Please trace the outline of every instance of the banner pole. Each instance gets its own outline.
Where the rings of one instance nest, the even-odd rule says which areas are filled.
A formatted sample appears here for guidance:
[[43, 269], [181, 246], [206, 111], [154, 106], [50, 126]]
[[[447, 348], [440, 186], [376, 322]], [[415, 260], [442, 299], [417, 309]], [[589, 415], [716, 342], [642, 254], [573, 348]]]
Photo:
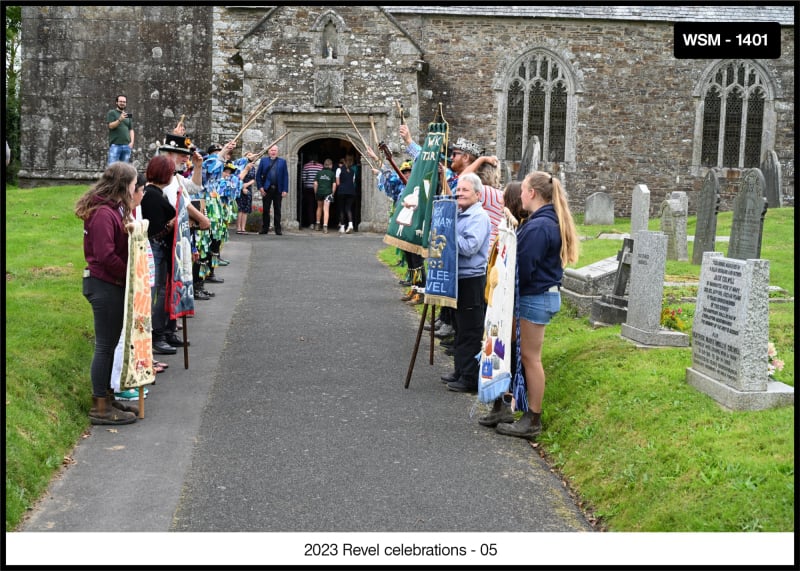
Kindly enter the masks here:
[[189, 368], [188, 343], [188, 338], [187, 319], [186, 315], [182, 315], [183, 335], [184, 362], [185, 369]]
[[436, 306], [432, 304], [432, 308], [430, 320], [430, 347], [429, 364], [432, 365], [434, 364], [434, 357], [435, 337], [434, 335], [435, 331], [434, 326], [435, 324]]
[[417, 355], [427, 313], [428, 308], [428, 304], [424, 304], [422, 314], [417, 333], [414, 347], [410, 364], [408, 369], [404, 387], [407, 389], [409, 385]]

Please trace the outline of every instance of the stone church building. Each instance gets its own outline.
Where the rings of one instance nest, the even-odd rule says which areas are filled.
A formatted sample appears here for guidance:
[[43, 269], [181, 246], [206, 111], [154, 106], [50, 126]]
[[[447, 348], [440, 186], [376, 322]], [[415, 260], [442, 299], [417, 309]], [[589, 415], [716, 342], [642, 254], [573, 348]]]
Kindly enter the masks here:
[[[731, 183], [724, 187], [721, 209], [729, 208], [740, 169], [759, 165], [766, 152], [775, 151], [781, 164], [784, 195], [794, 196], [794, 6], [742, 4], [724, 6], [575, 5], [547, 6], [288, 6], [204, 5], [24, 6], [22, 36], [22, 185], [94, 180], [104, 168], [108, 148], [106, 116], [120, 93], [126, 95], [136, 134], [132, 161], [142, 170], [159, 143], [183, 115], [188, 135], [200, 149], [234, 138], [259, 102], [276, 102], [241, 133], [236, 150], [259, 151], [280, 136], [280, 155], [289, 161], [291, 193], [282, 207], [287, 228], [310, 223], [302, 215], [300, 171], [311, 155], [336, 161], [351, 153], [362, 166], [357, 212], [358, 230], [383, 232], [388, 220], [388, 199], [379, 191], [363, 156], [362, 139], [386, 141], [398, 165], [406, 157], [398, 132], [401, 113], [419, 143], [439, 107], [449, 125], [449, 142], [465, 136], [502, 161], [505, 181], [513, 177], [536, 136], [540, 169], [558, 173], [564, 182], [574, 211], [583, 212], [586, 198], [599, 190], [611, 194], [618, 216], [629, 216], [633, 186], [646, 183], [651, 192], [652, 215], [670, 191], [686, 191], [693, 211], [693, 199], [710, 167]], [[778, 22], [781, 26], [779, 59], [675, 59], [673, 51], [673, 27], [676, 22], [736, 22]]]

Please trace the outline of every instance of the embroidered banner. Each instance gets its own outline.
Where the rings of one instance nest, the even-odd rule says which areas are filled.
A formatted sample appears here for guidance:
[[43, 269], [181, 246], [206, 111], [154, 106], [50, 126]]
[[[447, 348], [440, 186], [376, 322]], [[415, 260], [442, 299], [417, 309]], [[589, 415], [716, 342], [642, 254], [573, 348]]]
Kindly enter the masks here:
[[419, 155], [414, 162], [408, 181], [400, 197], [387, 229], [384, 239], [385, 243], [422, 256], [427, 256], [433, 198], [436, 194], [439, 186], [439, 161], [446, 146], [448, 126], [446, 122], [429, 124], [426, 138]]
[[511, 344], [514, 340], [512, 327], [514, 314], [517, 240], [515, 230], [516, 222], [506, 210], [506, 215], [502, 218], [498, 227], [498, 233], [489, 253], [489, 262], [487, 273], [485, 326], [480, 357], [480, 370], [478, 400], [485, 403], [491, 402], [508, 390], [516, 364], [511, 362]]
[[439, 196], [434, 199], [432, 207], [430, 239], [428, 251], [428, 270], [425, 287], [425, 303], [457, 308], [458, 284], [458, 252], [456, 228], [457, 208], [456, 200], [451, 196]]
[[129, 247], [124, 307], [121, 370], [118, 385], [124, 390], [152, 383], [154, 379], [152, 348], [151, 298], [150, 275], [148, 259], [148, 241], [147, 230], [149, 223], [148, 219], [133, 222], [133, 229], [128, 238]]
[[180, 188], [178, 192], [176, 204], [177, 222], [174, 229], [173, 244], [173, 255], [172, 272], [168, 275], [167, 286], [167, 307], [170, 319], [176, 319], [185, 315], [194, 315], [194, 302], [191, 240], [188, 213], [184, 189]]

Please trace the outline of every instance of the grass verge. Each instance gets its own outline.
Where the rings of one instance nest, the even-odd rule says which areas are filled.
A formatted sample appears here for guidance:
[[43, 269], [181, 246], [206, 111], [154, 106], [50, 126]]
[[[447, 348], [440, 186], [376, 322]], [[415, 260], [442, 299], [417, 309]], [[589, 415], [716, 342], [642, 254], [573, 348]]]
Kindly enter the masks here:
[[[547, 383], [543, 413], [544, 431], [536, 448], [576, 493], [582, 506], [597, 520], [598, 528], [621, 532], [713, 532], [789, 532], [794, 530], [794, 406], [764, 411], [731, 412], [722, 408], [713, 399], [688, 385], [684, 377], [691, 362], [691, 348], [639, 349], [620, 337], [620, 326], [595, 329], [566, 306], [548, 326], [543, 352]], [[786, 290], [783, 298], [793, 295], [794, 209], [770, 209], [765, 220], [762, 257], [770, 260], [771, 284]], [[774, 376], [778, 381], [794, 386], [794, 301], [770, 304], [770, 337], [787, 365]], [[591, 239], [583, 241], [579, 267], [617, 254], [622, 241]], [[666, 270], [669, 281], [697, 282], [700, 268], [687, 262], [668, 261]], [[629, 227], [628, 219], [600, 229], [579, 224], [578, 232], [595, 238], [602, 233], [625, 233]], [[665, 288], [665, 302], [696, 296], [696, 287]], [[718, 235], [730, 234], [731, 213], [719, 213]], [[397, 259], [394, 248], [384, 248], [378, 257], [392, 268]], [[690, 325], [695, 303], [684, 301], [673, 305], [684, 309]], [[716, 250], [727, 253], [727, 242], [718, 242]], [[689, 217], [689, 236], [694, 233], [695, 217]], [[658, 220], [650, 221], [650, 230], [658, 230]], [[404, 268], [393, 268], [401, 276]]]

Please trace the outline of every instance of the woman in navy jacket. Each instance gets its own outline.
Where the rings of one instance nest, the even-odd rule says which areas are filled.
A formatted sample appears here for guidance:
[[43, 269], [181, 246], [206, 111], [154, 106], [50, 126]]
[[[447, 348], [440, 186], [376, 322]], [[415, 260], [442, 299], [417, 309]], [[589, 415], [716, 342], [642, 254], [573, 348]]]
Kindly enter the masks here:
[[526, 381], [528, 409], [518, 421], [513, 423], [499, 423], [496, 428], [497, 433], [534, 440], [542, 430], [540, 418], [545, 384], [545, 375], [541, 360], [545, 328], [561, 306], [560, 287], [564, 267], [578, 260], [579, 241], [565, 192], [559, 179], [547, 173], [538, 171], [528, 174], [523, 181], [521, 193], [522, 206], [530, 215], [525, 224], [520, 227], [517, 237], [517, 259], [519, 282], [519, 320], [521, 357]]

